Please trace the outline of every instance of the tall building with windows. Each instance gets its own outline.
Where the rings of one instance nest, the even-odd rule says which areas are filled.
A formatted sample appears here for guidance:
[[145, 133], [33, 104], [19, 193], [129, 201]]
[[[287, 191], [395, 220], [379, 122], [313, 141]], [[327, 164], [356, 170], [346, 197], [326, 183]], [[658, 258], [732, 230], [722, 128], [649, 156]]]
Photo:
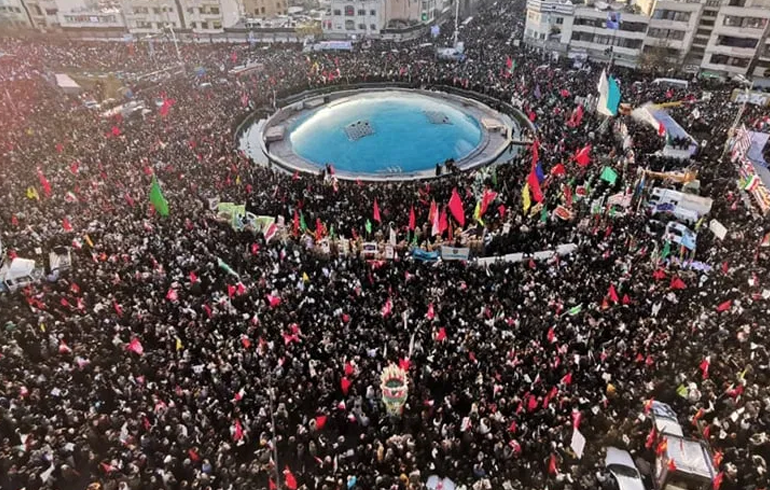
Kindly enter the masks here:
[[32, 25], [27, 9], [22, 0], [0, 0], [0, 28], [3, 26], [14, 28], [20, 28], [31, 27]]
[[224, 28], [230, 27], [238, 22], [242, 14], [240, 5], [237, 0], [123, 0], [123, 9], [128, 29], [133, 34], [158, 33], [170, 27], [176, 30], [190, 31], [194, 33], [206, 34], [222, 32]]
[[[572, 57], [585, 56], [596, 59], [607, 59], [609, 55], [620, 64], [632, 66], [646, 64], [660, 68], [664, 66], [676, 71], [703, 72], [721, 76], [770, 76], [770, 0], [637, 0], [634, 5], [622, 8], [597, 1], [594, 5], [574, 5], [568, 0], [528, 0], [524, 41], [529, 44], [564, 53]], [[621, 14], [619, 28], [615, 30], [607, 29], [607, 21], [603, 19], [608, 9], [617, 9]]]
[[332, 0], [329, 9], [322, 23], [324, 34], [332, 38], [348, 38], [352, 36], [361, 37], [378, 34], [385, 26], [385, 0]]

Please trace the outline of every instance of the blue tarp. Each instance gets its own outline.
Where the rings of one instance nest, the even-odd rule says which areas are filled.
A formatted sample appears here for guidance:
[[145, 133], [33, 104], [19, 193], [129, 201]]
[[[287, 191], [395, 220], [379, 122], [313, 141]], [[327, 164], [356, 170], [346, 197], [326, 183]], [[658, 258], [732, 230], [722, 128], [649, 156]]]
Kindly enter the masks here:
[[439, 252], [435, 251], [433, 252], [429, 252], [419, 248], [415, 248], [412, 252], [413, 258], [420, 261], [427, 262], [436, 262], [439, 258]]

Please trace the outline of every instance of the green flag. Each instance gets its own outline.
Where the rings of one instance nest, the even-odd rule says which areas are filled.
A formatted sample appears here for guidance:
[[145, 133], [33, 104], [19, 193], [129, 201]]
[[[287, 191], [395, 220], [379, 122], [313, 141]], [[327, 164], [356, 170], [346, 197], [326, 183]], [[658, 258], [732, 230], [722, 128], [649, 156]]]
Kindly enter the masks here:
[[335, 233], [334, 226], [333, 223], [330, 227], [329, 235], [331, 239], [335, 239]]
[[582, 304], [580, 304], [568, 310], [566, 313], [571, 316], [574, 316], [578, 314], [582, 311]]
[[163, 194], [159, 184], [156, 177], [153, 176], [152, 184], [149, 195], [149, 199], [151, 203], [155, 209], [160, 215], [165, 217], [169, 215], [169, 210], [168, 203]]
[[498, 184], [497, 177], [497, 165], [494, 165], [492, 169], [492, 183], [494, 188], [497, 188]]
[[548, 218], [548, 211], [546, 207], [544, 206], [541, 211], [540, 220], [540, 222], [547, 222]]
[[670, 254], [670, 242], [666, 241], [661, 256], [661, 260], [665, 260]]
[[617, 173], [613, 169], [608, 166], [604, 167], [604, 168], [600, 177], [603, 181], [604, 180], [612, 185], [614, 185], [618, 177]]
[[300, 213], [300, 228], [302, 232], [306, 232], [307, 230], [307, 226], [304, 218], [304, 214], [302, 213]]
[[371, 234], [372, 230], [372, 225], [369, 219], [367, 219], [365, 225], [365, 229], [367, 233]]
[[220, 258], [217, 258], [218, 262], [218, 266], [228, 274], [235, 276], [236, 278], [240, 278], [239, 274], [236, 272], [226, 263]]

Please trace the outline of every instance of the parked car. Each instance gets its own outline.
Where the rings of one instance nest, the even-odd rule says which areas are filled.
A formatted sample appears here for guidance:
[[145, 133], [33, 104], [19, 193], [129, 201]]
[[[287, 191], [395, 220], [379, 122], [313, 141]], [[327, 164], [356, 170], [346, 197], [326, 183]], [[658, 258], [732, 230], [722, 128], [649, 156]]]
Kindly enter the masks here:
[[631, 456], [627, 451], [614, 447], [606, 447], [605, 466], [617, 483], [618, 490], [646, 490], [640, 474]]

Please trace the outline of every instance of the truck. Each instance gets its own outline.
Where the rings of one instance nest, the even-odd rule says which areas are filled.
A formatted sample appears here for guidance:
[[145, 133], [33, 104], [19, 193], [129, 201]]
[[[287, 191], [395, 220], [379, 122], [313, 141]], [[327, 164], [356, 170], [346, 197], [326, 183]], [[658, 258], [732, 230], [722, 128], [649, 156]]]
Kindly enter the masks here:
[[670, 206], [694, 212], [700, 217], [709, 213], [713, 204], [712, 198], [707, 198], [670, 189], [655, 187], [652, 190], [647, 202], [649, 207], [653, 210], [660, 208], [670, 208]]

